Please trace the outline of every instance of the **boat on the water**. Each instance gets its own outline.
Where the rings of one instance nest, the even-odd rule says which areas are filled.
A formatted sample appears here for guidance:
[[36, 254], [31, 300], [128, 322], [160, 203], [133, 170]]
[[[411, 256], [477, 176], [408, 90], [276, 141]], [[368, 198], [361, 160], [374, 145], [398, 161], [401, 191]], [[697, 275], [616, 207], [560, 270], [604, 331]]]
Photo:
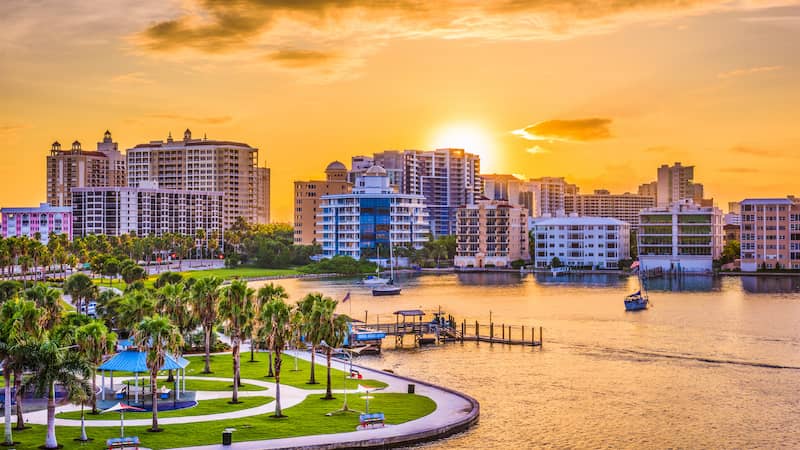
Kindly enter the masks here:
[[642, 295], [641, 291], [637, 291], [637, 292], [627, 296], [624, 301], [626, 311], [633, 311], [647, 309], [649, 304], [649, 300], [647, 294]]
[[383, 286], [375, 287], [372, 290], [372, 296], [387, 296], [400, 295], [402, 289], [397, 286], [388, 285]]
[[383, 278], [379, 275], [372, 276], [372, 275], [362, 280], [362, 284], [369, 286], [381, 286], [389, 284], [391, 280], [387, 278]]
[[640, 288], [638, 291], [625, 297], [624, 303], [626, 311], [635, 311], [647, 309], [649, 306], [649, 300], [646, 288], [646, 284], [641, 275], [639, 261], [635, 261], [630, 267], [637, 272], [637, 278], [639, 282]]

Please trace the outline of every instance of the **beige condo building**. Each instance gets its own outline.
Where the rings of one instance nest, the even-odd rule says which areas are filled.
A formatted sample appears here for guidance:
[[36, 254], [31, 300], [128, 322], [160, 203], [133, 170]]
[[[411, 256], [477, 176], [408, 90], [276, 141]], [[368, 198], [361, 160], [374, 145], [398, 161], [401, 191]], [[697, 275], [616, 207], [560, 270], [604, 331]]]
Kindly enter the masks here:
[[579, 216], [614, 218], [629, 224], [632, 230], [637, 230], [639, 225], [639, 214], [644, 209], [655, 207], [655, 198], [650, 196], [627, 193], [621, 194], [611, 194], [608, 190], [600, 189], [591, 194], [577, 194], [565, 196], [565, 211], [568, 215], [573, 213]]
[[513, 261], [520, 260], [530, 261], [527, 226], [528, 210], [503, 201], [483, 199], [473, 204], [458, 208], [456, 216], [456, 232], [457, 246], [454, 264], [457, 267], [509, 267]]
[[325, 171], [326, 180], [294, 181], [294, 243], [298, 245], [310, 245], [321, 242], [321, 231], [317, 225], [317, 215], [320, 210], [321, 197], [329, 195], [349, 194], [352, 190], [352, 184], [348, 180], [348, 172], [346, 166], [337, 160], [328, 165]]
[[222, 192], [223, 210], [223, 228], [229, 228], [239, 216], [250, 223], [265, 222], [263, 199], [268, 190], [262, 184], [268, 180], [268, 173], [257, 168], [258, 150], [245, 143], [192, 138], [191, 130], [186, 129], [182, 140], [173, 140], [171, 135], [164, 141], [159, 140], [137, 145], [127, 151], [128, 183], [129, 187], [139, 187], [142, 183], [153, 182], [157, 183], [160, 189], [168, 189], [194, 191]]
[[126, 170], [125, 157], [119, 152], [117, 143], [112, 140], [111, 133], [107, 130], [104, 134], [103, 142], [97, 143], [97, 150], [84, 150], [80, 142], [74, 141], [70, 149], [62, 149], [61, 144], [57, 141], [52, 144], [50, 154], [46, 159], [47, 193], [47, 203], [53, 207], [71, 206], [72, 202], [71, 192], [73, 188], [113, 186], [112, 187], [126, 186]]

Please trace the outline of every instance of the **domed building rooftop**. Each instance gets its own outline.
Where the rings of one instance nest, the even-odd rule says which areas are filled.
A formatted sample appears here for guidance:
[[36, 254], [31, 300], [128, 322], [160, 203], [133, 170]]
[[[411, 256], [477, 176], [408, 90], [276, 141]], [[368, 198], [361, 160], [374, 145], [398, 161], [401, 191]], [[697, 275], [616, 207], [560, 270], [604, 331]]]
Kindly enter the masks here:
[[342, 163], [338, 161], [333, 161], [327, 166], [326, 171], [339, 171], [343, 170], [345, 171], [347, 170], [346, 166]]
[[374, 165], [365, 171], [365, 176], [387, 176], [387, 171], [382, 167], [378, 165]]

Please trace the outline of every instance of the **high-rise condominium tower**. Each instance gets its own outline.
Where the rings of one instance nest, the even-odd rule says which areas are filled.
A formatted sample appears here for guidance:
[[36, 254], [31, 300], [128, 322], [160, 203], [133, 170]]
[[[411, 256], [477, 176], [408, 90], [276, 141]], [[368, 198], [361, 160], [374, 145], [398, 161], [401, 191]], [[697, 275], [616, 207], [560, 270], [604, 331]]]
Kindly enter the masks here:
[[159, 188], [194, 191], [223, 192], [223, 226], [228, 229], [239, 216], [251, 223], [263, 222], [263, 218], [259, 220], [259, 212], [265, 208], [257, 203], [264, 200], [264, 189], [259, 185], [269, 179], [257, 167], [258, 149], [244, 143], [192, 138], [191, 131], [187, 129], [182, 140], [174, 141], [170, 135], [166, 142], [160, 140], [137, 145], [127, 151], [128, 183], [129, 187], [137, 187], [143, 182], [153, 181], [158, 183]]

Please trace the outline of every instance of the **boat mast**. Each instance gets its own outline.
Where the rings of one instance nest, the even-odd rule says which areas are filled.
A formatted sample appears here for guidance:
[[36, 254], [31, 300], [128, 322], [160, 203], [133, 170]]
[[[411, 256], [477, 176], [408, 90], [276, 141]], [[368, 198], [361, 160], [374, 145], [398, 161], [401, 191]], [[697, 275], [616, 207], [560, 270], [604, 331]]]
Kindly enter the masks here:
[[390, 255], [389, 259], [390, 269], [390, 279], [393, 283], [394, 274], [393, 269], [393, 250], [391, 240], [391, 230], [390, 228], [389, 235], [389, 245]]

